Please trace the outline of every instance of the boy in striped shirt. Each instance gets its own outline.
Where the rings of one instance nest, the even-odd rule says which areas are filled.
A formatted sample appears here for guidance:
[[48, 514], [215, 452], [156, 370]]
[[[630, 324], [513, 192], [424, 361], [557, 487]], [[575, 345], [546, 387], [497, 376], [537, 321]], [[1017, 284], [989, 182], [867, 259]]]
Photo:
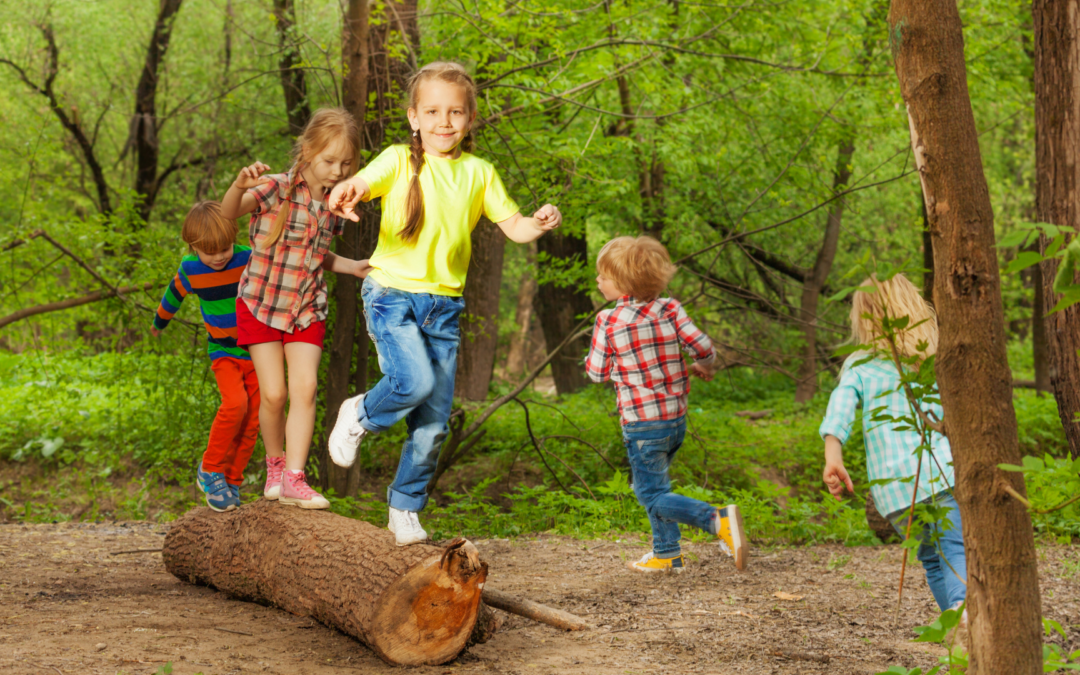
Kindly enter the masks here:
[[233, 509], [240, 505], [239, 488], [258, 435], [259, 423], [259, 385], [248, 351], [237, 346], [236, 308], [237, 284], [250, 256], [251, 248], [235, 244], [238, 228], [235, 222], [222, 217], [218, 201], [204, 201], [195, 205], [184, 219], [181, 237], [192, 253], [183, 257], [177, 274], [166, 290], [154, 319], [151, 331], [156, 337], [167, 326], [188, 294], [194, 294], [199, 298], [200, 308], [208, 335], [208, 349], [222, 401], [212, 425], [207, 446], [198, 473], [198, 482], [211, 509], [219, 512]]
[[694, 325], [677, 299], [660, 297], [676, 270], [662, 244], [650, 237], [618, 237], [602, 247], [597, 260], [599, 290], [607, 301], [617, 300], [616, 308], [599, 313], [586, 366], [587, 375], [596, 382], [615, 381], [624, 441], [632, 469], [635, 494], [648, 513], [653, 535], [653, 551], [628, 566], [640, 572], [681, 572], [684, 564], [681, 552], [679, 523], [696, 526], [717, 536], [722, 551], [735, 558], [737, 570], [745, 569], [748, 547], [739, 510], [734, 504], [718, 509], [707, 503], [671, 492], [668, 469], [685, 436], [689, 375], [680, 350], [690, 352], [695, 360], [689, 371], [706, 380], [711, 380], [717, 368], [717, 358], [710, 339]]

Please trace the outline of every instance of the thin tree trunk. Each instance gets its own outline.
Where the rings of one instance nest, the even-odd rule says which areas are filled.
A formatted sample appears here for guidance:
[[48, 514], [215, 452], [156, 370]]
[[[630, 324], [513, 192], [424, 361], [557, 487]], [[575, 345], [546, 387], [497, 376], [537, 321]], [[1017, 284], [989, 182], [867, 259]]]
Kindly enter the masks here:
[[[807, 277], [803, 287], [799, 316], [804, 338], [804, 356], [799, 370], [795, 398], [796, 403], [805, 403], [812, 399], [817, 387], [817, 346], [816, 333], [820, 292], [829, 274], [836, 254], [845, 203], [845, 199], [838, 199], [829, 207], [824, 237], [813, 268]], [[851, 162], [854, 150], [854, 142], [851, 137], [840, 141], [834, 174], [833, 191], [836, 195], [845, 189], [851, 179]]]
[[301, 134], [311, 115], [311, 110], [307, 95], [304, 69], [299, 66], [302, 60], [297, 43], [292, 34], [292, 30], [296, 22], [294, 0], [274, 0], [274, 13], [280, 50], [279, 71], [284, 94], [290, 133], [295, 138]]
[[[388, 663], [399, 665], [438, 665], [456, 658], [464, 649], [476, 626], [487, 569], [474, 546], [465, 539], [454, 540], [445, 549], [427, 545], [396, 547], [392, 534], [363, 521], [349, 519], [328, 512], [286, 508], [265, 499], [221, 515], [203, 507], [188, 512], [171, 526], [161, 553], [167, 570], [181, 581], [209, 585], [239, 599], [272, 605], [299, 616], [307, 616], [363, 642]], [[491, 626], [481, 626], [489, 637]]]
[[159, 72], [169, 46], [174, 19], [182, 4], [182, 0], [160, 0], [158, 15], [147, 51], [143, 69], [135, 93], [135, 112], [131, 123], [130, 140], [134, 145], [136, 153], [135, 191], [142, 198], [139, 207], [139, 215], [144, 221], [148, 219], [156, 198], [158, 177], [159, 142], [158, 135], [158, 121], [156, 115], [156, 96]]
[[920, 199], [922, 218], [923, 266], [924, 270], [923, 279], [923, 296], [926, 301], [932, 305], [934, 304], [933, 296], [934, 280], [934, 256], [933, 239], [929, 229], [929, 221], [924, 197], [920, 192]]
[[506, 379], [510, 381], [523, 374], [527, 367], [530, 329], [532, 325], [534, 300], [537, 292], [537, 284], [533, 268], [535, 264], [535, 257], [536, 245], [532, 242], [527, 258], [529, 264], [519, 284], [515, 316], [515, 323], [518, 328], [511, 338], [505, 368]]
[[[536, 297], [537, 313], [549, 351], [562, 342], [580, 321], [580, 316], [589, 313], [593, 308], [588, 292], [575, 285], [560, 285], [549, 281], [539, 285]], [[561, 395], [571, 393], [585, 386], [587, 382], [581, 362], [588, 346], [588, 337], [582, 337], [566, 346], [550, 364], [557, 392]], [[576, 262], [587, 264], [587, 244], [584, 236], [576, 236], [560, 229], [550, 232], [538, 240], [538, 251], [571, 266]]]
[[478, 401], [486, 399], [492, 376], [498, 339], [498, 313], [506, 237], [497, 225], [483, 217], [472, 233], [472, 253], [464, 292], [465, 310], [460, 320], [461, 342], [456, 380], [456, 394], [466, 400]]
[[967, 554], [967, 603], [971, 641], [970, 674], [1034, 675], [1042, 672], [1041, 609], [1033, 532], [1029, 513], [1005, 488], [1025, 493], [1022, 475], [998, 470], [998, 464], [1021, 462], [1004, 327], [1004, 317], [994, 240], [993, 215], [967, 86], [962, 27], [955, 0], [893, 0], [889, 16], [890, 38], [901, 91], [907, 108], [913, 153], [919, 172], [934, 242], [935, 282], [934, 294], [941, 332], [935, 364], [947, 433], [951, 443]]
[[[1076, 228], [1080, 223], [1080, 150], [1077, 146], [1077, 135], [1080, 131], [1080, 87], [1076, 84], [1080, 75], [1080, 2], [1076, 0], [1036, 0], [1033, 4], [1035, 50], [1036, 152], [1036, 216], [1038, 221]], [[1076, 422], [1080, 406], [1080, 305], [1044, 317], [1048, 369], [1060, 416], [1073, 457], [1080, 455], [1080, 424]], [[1041, 263], [1043, 309], [1055, 305], [1059, 296], [1052, 290], [1059, 263], [1055, 258]], [[1044, 238], [1039, 244], [1044, 251], [1048, 243]]]
[[1045, 392], [1054, 392], [1053, 386], [1048, 342], [1046, 330], [1046, 290], [1043, 279], [1042, 265], [1036, 265], [1031, 268], [1034, 291], [1031, 324], [1034, 379], [1035, 387], [1040, 396]]

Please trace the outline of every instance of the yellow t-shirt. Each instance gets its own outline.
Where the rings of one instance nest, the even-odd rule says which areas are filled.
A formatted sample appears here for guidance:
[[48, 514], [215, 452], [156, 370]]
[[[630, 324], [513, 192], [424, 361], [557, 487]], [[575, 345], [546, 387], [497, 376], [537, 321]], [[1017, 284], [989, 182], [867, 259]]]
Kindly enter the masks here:
[[427, 155], [419, 177], [425, 208], [425, 220], [415, 244], [406, 243], [398, 234], [405, 224], [405, 204], [411, 172], [409, 146], [395, 144], [384, 151], [357, 174], [370, 188], [370, 199], [382, 197], [382, 212], [378, 244], [370, 260], [373, 278], [383, 286], [406, 291], [449, 296], [461, 296], [471, 255], [471, 232], [483, 214], [493, 222], [505, 221], [520, 210], [508, 193], [491, 162], [463, 152], [457, 159], [445, 159]]

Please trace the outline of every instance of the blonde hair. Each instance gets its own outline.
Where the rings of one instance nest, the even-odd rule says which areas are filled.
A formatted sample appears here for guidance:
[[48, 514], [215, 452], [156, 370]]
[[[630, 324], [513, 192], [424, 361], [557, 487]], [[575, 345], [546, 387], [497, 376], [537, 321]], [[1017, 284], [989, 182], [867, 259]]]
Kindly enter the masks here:
[[[407, 93], [407, 108], [415, 109], [418, 104], [420, 86], [425, 82], [433, 80], [459, 85], [465, 89], [470, 120], [477, 109], [476, 92], [476, 85], [463, 66], [453, 62], [433, 62], [423, 67], [412, 76], [408, 84]], [[422, 140], [418, 131], [414, 131], [411, 139], [410, 152], [410, 165], [412, 169], [405, 206], [405, 224], [398, 234], [405, 241], [411, 243], [416, 241], [424, 224], [425, 216], [422, 189], [418, 178], [425, 162], [425, 156]], [[463, 152], [472, 152], [473, 146], [471, 128], [459, 146]]]
[[296, 140], [292, 150], [293, 162], [291, 179], [287, 189], [286, 196], [281, 202], [270, 233], [262, 248], [267, 249], [275, 245], [281, 237], [291, 209], [291, 199], [302, 177], [301, 173], [307, 167], [312, 157], [320, 153], [336, 141], [343, 141], [352, 149], [354, 161], [359, 154], [360, 144], [359, 128], [353, 116], [343, 108], [323, 108], [314, 112], [300, 136]]
[[[862, 282], [861, 287], [872, 287], [873, 291], [858, 290], [853, 294], [850, 318], [852, 329], [852, 339], [856, 344], [869, 346], [876, 352], [880, 351], [891, 357], [891, 349], [882, 332], [882, 321], [887, 316], [892, 322], [903, 317], [908, 317], [907, 327], [895, 330], [896, 345], [901, 356], [921, 360], [936, 353], [938, 341], [938, 329], [935, 311], [923, 298], [917, 288], [901, 273], [880, 282], [874, 275]], [[921, 343], [925, 343], [923, 350], [919, 349]]]
[[609, 279], [620, 290], [632, 296], [639, 301], [650, 301], [656, 299], [667, 286], [677, 271], [677, 267], [671, 263], [669, 253], [661, 243], [652, 237], [643, 235], [638, 237], [625, 236], [616, 238], [604, 245], [597, 257], [597, 272]]
[[238, 228], [236, 221], [222, 217], [220, 203], [216, 201], [203, 201], [194, 205], [188, 213], [183, 222], [181, 233], [182, 240], [188, 244], [190, 250], [195, 251], [196, 249], [205, 253], [217, 253], [235, 244]]

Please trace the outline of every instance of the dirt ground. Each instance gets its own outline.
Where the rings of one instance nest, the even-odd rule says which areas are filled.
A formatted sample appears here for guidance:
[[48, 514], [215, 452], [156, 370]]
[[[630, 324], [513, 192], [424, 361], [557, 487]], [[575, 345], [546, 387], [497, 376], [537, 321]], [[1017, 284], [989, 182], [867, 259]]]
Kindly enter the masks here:
[[[475, 541], [492, 570], [488, 585], [584, 616], [598, 627], [582, 633], [567, 633], [517, 617], [508, 617], [498, 635], [447, 665], [413, 669], [418, 674], [496, 673], [540, 675], [553, 674], [714, 673], [806, 675], [823, 672], [838, 675], [877, 673], [894, 664], [908, 667], [933, 665], [942, 648], [910, 642], [912, 626], [933, 620], [933, 603], [919, 567], [911, 571], [899, 620], [893, 622], [900, 551], [896, 546], [856, 548], [833, 546], [753, 551], [748, 571], [741, 573], [711, 545], [688, 545], [693, 559], [683, 575], [644, 576], [625, 569], [624, 563], [648, 550], [639, 542], [585, 541], [556, 537], [533, 539]], [[231, 599], [213, 589], [181, 583], [165, 571], [160, 553], [130, 551], [161, 548], [167, 527], [149, 523], [69, 524], [0, 525], [0, 672], [14, 675], [46, 673], [79, 674], [164, 673], [167, 662], [176, 674], [264, 673], [286, 675], [322, 673], [398, 673], [355, 640], [298, 615]], [[1043, 545], [1040, 550], [1044, 614], [1066, 625], [1072, 649], [1080, 648], [1080, 580], [1076, 575], [1080, 555], [1075, 549]]]

